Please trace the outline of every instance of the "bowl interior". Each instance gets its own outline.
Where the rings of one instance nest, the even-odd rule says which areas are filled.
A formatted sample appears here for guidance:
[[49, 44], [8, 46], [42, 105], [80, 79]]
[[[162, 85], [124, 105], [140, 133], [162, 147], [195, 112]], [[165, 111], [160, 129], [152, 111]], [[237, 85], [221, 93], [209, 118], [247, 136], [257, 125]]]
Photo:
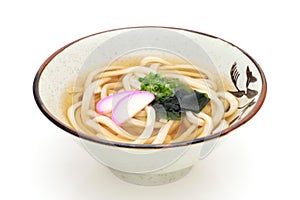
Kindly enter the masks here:
[[43, 112], [57, 124], [66, 129], [72, 129], [66, 116], [67, 103], [67, 89], [76, 86], [77, 81], [81, 79], [88, 72], [96, 67], [105, 67], [109, 65], [120, 58], [143, 56], [144, 55], [155, 55], [163, 57], [171, 55], [185, 60], [190, 63], [215, 75], [217, 84], [223, 84], [234, 95], [240, 100], [240, 106], [236, 115], [232, 117], [227, 133], [228, 132], [249, 120], [260, 108], [264, 100], [266, 92], [266, 85], [263, 73], [257, 63], [247, 54], [239, 48], [221, 39], [204, 34], [186, 30], [173, 28], [155, 27], [132, 28], [120, 29], [96, 34], [80, 39], [69, 44], [59, 50], [49, 57], [41, 67], [36, 77], [34, 85], [36, 99]]

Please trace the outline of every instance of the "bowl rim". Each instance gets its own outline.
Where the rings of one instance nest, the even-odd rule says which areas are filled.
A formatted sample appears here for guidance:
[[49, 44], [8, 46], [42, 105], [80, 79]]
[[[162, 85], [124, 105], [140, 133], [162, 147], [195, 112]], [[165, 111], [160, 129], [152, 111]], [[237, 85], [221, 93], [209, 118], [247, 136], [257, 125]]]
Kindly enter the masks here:
[[[92, 142], [94, 142], [105, 145], [129, 148], [154, 149], [165, 148], [171, 148], [184, 146], [201, 143], [210, 140], [218, 138], [227, 135], [234, 130], [243, 125], [247, 122], [259, 111], [263, 104], [266, 97], [267, 89], [267, 85], [266, 78], [260, 65], [245, 51], [239, 47], [221, 38], [208, 34], [201, 32], [188, 29], [182, 28], [163, 26], [135, 26], [131, 27], [127, 27], [112, 29], [104, 31], [99, 32], [85, 36], [71, 42], [60, 48], [47, 58], [42, 64], [38, 70], [34, 78], [33, 85], [33, 94], [37, 105], [41, 111], [50, 121], [63, 130], [71, 134], [76, 137]], [[115, 142], [111, 141], [105, 140], [82, 133], [65, 125], [47, 109], [42, 100], [39, 91], [39, 81], [44, 70], [47, 66], [57, 55], [70, 46], [80, 41], [100, 34], [117, 31], [131, 29], [142, 29], [144, 28], [157, 28], [177, 30], [189, 32], [220, 40], [236, 48], [240, 51], [253, 62], [259, 73], [261, 78], [262, 84], [262, 88], [259, 96], [255, 105], [252, 110], [239, 121], [235, 123], [227, 128], [219, 132], [209, 135], [205, 137], [198, 138], [191, 140], [174, 143], [166, 144], [136, 144]]]

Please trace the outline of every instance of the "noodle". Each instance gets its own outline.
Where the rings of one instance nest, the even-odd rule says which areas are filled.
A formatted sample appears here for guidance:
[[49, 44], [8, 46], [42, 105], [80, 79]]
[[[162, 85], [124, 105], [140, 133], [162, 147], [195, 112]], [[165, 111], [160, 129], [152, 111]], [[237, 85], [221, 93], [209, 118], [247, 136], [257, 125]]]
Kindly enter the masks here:
[[153, 131], [155, 122], [155, 111], [151, 106], [147, 106], [146, 109], [147, 114], [147, 118], [146, 125], [144, 130], [141, 134], [133, 143], [136, 144], [140, 144], [145, 142], [151, 135]]
[[[142, 59], [130, 67], [119, 65], [110, 66], [106, 68], [100, 68], [93, 71], [88, 74], [83, 84], [72, 88], [67, 91], [73, 95], [73, 103], [67, 110], [67, 116], [71, 125], [79, 131], [101, 139], [106, 140], [124, 143], [141, 144], [160, 144], [178, 142], [200, 138], [223, 130], [229, 126], [226, 119], [234, 116], [238, 109], [239, 105], [239, 101], [230, 93], [225, 91], [224, 88], [219, 88], [211, 74], [205, 70], [199, 69], [192, 65], [186, 64], [174, 64], [162, 58], [158, 57], [149, 56]], [[198, 113], [188, 111], [183, 115], [181, 120], [169, 120], [156, 116], [156, 111], [150, 104], [137, 113], [124, 124], [118, 125], [111, 119], [112, 113], [100, 114], [95, 111], [96, 103], [101, 100], [113, 94], [125, 91], [140, 90], [141, 83], [139, 78], [143, 78], [151, 72], [160, 74], [170, 79], [176, 79], [187, 85], [194, 90], [208, 95], [210, 102]]]
[[151, 143], [154, 144], [159, 144], [163, 143], [174, 121], [173, 120], [169, 120], [167, 124], [166, 124], [160, 129], [158, 134], [157, 135], [157, 136], [153, 142]]

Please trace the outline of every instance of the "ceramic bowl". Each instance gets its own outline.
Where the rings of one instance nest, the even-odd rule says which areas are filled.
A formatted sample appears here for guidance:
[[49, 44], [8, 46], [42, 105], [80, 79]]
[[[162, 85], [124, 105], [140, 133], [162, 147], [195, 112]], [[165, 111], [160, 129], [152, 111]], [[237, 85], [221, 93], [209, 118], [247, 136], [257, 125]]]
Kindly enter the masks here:
[[[178, 28], [164, 27], [132, 27], [106, 31], [87, 36], [70, 43], [56, 51], [42, 64], [35, 77], [33, 85], [34, 97], [39, 108], [46, 117], [65, 132], [73, 136], [79, 144], [97, 160], [110, 169], [118, 177], [128, 182], [143, 185], [158, 185], [172, 182], [186, 175], [195, 163], [206, 156], [215, 148], [216, 144], [234, 130], [247, 122], [256, 114], [263, 104], [266, 94], [266, 81], [263, 71], [255, 60], [240, 48], [220, 38], [195, 31]], [[236, 115], [231, 121], [229, 127], [206, 137], [177, 143], [165, 144], [132, 144], [112, 142], [94, 137], [78, 131], [71, 126], [66, 116], [64, 97], [68, 86], [84, 72], [96, 66], [107, 66], [114, 60], [125, 55], [133, 55], [137, 54], [156, 55], [170, 54], [179, 56], [196, 66], [201, 66], [214, 73], [223, 75], [216, 81], [222, 81], [224, 77], [230, 81], [231, 93], [239, 99], [240, 105]]]

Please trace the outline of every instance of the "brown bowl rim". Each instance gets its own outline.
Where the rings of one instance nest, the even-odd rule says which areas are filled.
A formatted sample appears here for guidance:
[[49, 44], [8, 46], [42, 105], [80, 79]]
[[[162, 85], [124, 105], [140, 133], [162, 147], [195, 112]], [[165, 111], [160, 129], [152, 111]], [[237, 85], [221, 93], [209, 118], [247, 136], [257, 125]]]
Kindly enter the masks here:
[[[137, 26], [133, 27], [128, 27], [113, 29], [108, 30], [95, 33], [78, 39], [62, 47], [56, 51], [43, 62], [36, 74], [33, 83], [33, 93], [36, 103], [43, 114], [52, 122], [57, 126], [67, 132], [78, 138], [83, 139], [105, 145], [129, 148], [157, 149], [162, 148], [171, 148], [184, 146], [201, 143], [210, 140], [218, 138], [227, 135], [234, 130], [243, 125], [247, 122], [259, 111], [263, 104], [266, 97], [267, 89], [267, 85], [266, 78], [261, 67], [247, 52], [235, 45], [221, 38], [208, 34], [197, 31], [192, 30], [183, 28], [170, 27], [164, 26]], [[39, 81], [43, 71], [52, 60], [56, 56], [68, 47], [80, 41], [93, 36], [105, 33], [110, 32], [128, 29], [138, 29], [141, 28], [159, 28], [176, 30], [180, 30], [194, 33], [206, 36], [212, 38], [221, 40], [238, 49], [254, 63], [260, 74], [261, 79], [262, 83], [262, 88], [259, 96], [255, 105], [252, 110], [239, 121], [231, 126], [219, 132], [204, 137], [186, 141], [174, 143], [166, 144], [138, 144], [122, 143], [105, 140], [95, 137], [90, 136], [73, 129], [65, 125], [51, 113], [43, 103], [39, 93]]]

